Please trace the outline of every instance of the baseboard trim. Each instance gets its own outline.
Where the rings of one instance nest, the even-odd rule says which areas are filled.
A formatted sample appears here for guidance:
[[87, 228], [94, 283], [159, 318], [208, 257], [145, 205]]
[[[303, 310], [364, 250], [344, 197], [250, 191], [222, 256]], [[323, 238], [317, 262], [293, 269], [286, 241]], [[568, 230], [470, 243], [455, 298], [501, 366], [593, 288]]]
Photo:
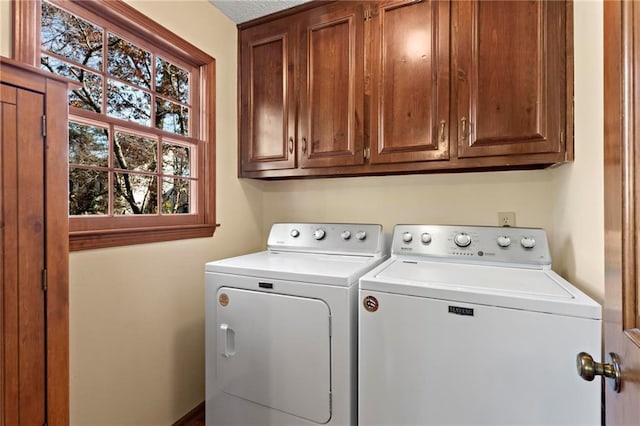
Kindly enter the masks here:
[[189, 424], [189, 422], [196, 418], [200, 415], [205, 411], [205, 402], [203, 401], [198, 405], [173, 424], [172, 426], [184, 426]]

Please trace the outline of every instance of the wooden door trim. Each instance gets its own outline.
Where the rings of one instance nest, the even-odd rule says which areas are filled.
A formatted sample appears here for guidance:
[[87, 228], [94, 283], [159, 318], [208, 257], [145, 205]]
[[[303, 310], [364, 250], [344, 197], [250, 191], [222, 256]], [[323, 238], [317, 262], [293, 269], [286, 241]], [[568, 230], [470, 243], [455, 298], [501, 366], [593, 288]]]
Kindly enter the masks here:
[[604, 2], [604, 191], [605, 229], [605, 298], [604, 321], [604, 354], [616, 353], [620, 356], [622, 381], [621, 393], [616, 393], [605, 385], [606, 424], [635, 424], [640, 415], [637, 399], [640, 394], [640, 335], [638, 313], [638, 228], [640, 211], [636, 194], [640, 176], [640, 153], [637, 149], [640, 143], [640, 127], [636, 123], [640, 114], [640, 97], [636, 94], [640, 81], [640, 36], [634, 34], [640, 21], [640, 10], [636, 2], [628, 1]]

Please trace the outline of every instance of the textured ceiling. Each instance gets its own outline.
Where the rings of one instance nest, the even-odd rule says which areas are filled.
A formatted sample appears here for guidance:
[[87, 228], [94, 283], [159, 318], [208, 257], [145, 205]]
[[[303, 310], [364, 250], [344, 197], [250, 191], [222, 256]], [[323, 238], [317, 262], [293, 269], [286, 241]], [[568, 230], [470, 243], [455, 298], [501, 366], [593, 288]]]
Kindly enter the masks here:
[[308, 0], [210, 0], [215, 6], [233, 21], [236, 23], [242, 23], [260, 17], [307, 2]]

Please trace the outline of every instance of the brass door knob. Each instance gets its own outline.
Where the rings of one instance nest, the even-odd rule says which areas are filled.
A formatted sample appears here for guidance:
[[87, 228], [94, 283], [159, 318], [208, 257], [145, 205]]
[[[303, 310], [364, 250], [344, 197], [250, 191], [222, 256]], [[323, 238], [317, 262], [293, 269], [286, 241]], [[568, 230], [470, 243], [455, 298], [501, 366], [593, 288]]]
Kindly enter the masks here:
[[614, 353], [610, 353], [607, 357], [608, 363], [599, 363], [594, 361], [592, 356], [584, 352], [582, 352], [577, 355], [577, 368], [579, 376], [588, 381], [592, 381], [597, 376], [603, 376], [609, 380], [607, 380], [614, 391], [619, 393], [621, 388], [621, 380], [620, 361], [618, 355]]

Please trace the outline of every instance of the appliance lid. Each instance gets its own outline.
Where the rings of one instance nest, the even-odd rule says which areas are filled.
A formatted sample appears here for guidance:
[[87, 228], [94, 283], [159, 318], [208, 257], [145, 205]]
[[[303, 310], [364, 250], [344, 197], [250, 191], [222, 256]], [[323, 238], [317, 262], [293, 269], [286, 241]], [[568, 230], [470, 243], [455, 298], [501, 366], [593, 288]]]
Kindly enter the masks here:
[[459, 263], [427, 260], [423, 261], [413, 258], [393, 257], [379, 267], [362, 277], [360, 281], [360, 290], [373, 290], [391, 293], [432, 298], [526, 310], [601, 319], [601, 306], [551, 270], [547, 270]]
[[383, 261], [385, 257], [379, 256], [344, 255], [311, 253], [302, 253], [270, 250], [206, 263], [206, 271], [271, 279], [277, 279], [340, 286], [349, 286], [357, 282], [359, 277]]

